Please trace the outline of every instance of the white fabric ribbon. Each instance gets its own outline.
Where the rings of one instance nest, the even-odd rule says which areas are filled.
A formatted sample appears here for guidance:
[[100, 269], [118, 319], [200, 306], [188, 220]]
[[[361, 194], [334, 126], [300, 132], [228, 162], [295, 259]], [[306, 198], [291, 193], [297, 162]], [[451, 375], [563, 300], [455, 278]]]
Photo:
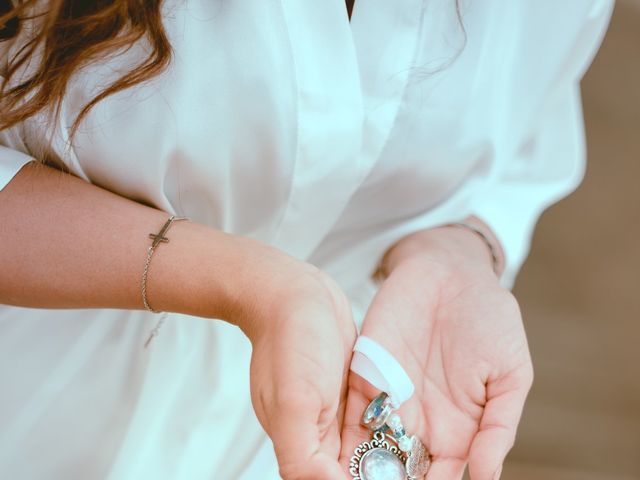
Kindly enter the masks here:
[[359, 375], [372, 385], [388, 394], [394, 407], [397, 408], [414, 394], [415, 386], [404, 369], [392, 354], [379, 344], [367, 336], [360, 336], [354, 346], [350, 370]]

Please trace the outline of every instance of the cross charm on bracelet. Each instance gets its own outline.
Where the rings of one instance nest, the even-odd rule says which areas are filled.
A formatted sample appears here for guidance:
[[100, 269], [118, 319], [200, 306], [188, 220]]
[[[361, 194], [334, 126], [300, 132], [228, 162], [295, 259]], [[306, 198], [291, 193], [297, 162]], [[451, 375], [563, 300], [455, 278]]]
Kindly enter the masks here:
[[163, 226], [159, 233], [155, 234], [151, 233], [149, 234], [149, 238], [153, 240], [151, 248], [155, 249], [155, 247], [161, 242], [166, 243], [170, 242], [168, 238], [164, 236], [174, 220], [175, 217], [171, 217]]

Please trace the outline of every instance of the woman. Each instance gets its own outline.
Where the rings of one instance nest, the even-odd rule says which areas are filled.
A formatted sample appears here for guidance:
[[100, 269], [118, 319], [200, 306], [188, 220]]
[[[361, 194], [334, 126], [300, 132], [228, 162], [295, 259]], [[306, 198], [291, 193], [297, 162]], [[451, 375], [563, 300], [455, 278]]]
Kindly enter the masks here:
[[3, 74], [0, 162], [0, 303], [0, 377], [3, 383], [0, 417], [0, 470], [5, 478], [221, 479], [345, 479], [350, 456], [369, 433], [359, 424], [362, 412], [379, 391], [348, 368], [357, 330], [385, 348], [405, 369], [416, 389], [400, 410], [405, 427], [420, 438], [432, 456], [427, 480], [459, 479], [467, 462], [472, 480], [496, 479], [512, 442], [532, 376], [526, 340], [517, 305], [507, 290], [524, 258], [533, 225], [543, 208], [575, 188], [582, 174], [584, 152], [578, 83], [604, 34], [612, 6], [609, 0], [574, 2], [485, 2], [357, 0], [350, 20], [344, 2], [170, 0], [48, 1], [5, 3], [1, 66]]

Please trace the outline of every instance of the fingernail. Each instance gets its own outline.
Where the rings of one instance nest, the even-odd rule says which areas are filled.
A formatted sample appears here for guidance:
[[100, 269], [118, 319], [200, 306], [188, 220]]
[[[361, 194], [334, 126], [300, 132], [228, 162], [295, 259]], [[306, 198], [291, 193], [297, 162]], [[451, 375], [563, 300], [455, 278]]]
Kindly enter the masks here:
[[499, 480], [502, 472], [503, 466], [501, 465], [496, 471], [494, 474], [493, 479], [494, 480]]

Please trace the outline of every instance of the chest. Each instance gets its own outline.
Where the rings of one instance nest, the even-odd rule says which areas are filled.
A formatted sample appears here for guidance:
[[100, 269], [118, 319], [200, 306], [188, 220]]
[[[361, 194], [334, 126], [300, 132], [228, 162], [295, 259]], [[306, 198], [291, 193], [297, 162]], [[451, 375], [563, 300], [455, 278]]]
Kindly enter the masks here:
[[[380, 189], [395, 188], [400, 209], [393, 214], [401, 215], [437, 201], [464, 178], [479, 160], [495, 121], [490, 107], [502, 79], [492, 68], [494, 59], [485, 54], [489, 45], [504, 45], [504, 31], [485, 20], [496, 12], [485, 6], [486, 19], [475, 10], [466, 12], [464, 30], [452, 1], [400, 0], [392, 4], [383, 0], [360, 0], [349, 23], [342, 2], [257, 1], [235, 2], [187, 1], [166, 3], [165, 23], [175, 53], [170, 69], [151, 81], [100, 102], [80, 128], [72, 149], [61, 147], [58, 152], [75, 173], [120, 194], [235, 232], [279, 237], [319, 236], [317, 231], [296, 230], [307, 219], [327, 219], [326, 226], [348, 207], [356, 205], [363, 223], [368, 221], [367, 211], [382, 213]], [[122, 56], [87, 69], [75, 81], [64, 105], [62, 123], [69, 125], [80, 108], [116, 73], [124, 71], [145, 53], [140, 44]]]

